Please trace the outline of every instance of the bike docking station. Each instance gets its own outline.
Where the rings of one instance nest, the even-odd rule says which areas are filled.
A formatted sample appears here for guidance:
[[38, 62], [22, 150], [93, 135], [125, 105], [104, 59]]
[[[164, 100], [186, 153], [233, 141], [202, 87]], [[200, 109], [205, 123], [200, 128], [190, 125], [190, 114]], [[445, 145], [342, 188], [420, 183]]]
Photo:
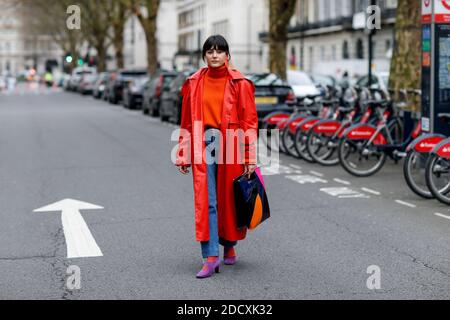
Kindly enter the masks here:
[[429, 133], [438, 133], [446, 136], [450, 136], [450, 0], [422, 0], [422, 82], [421, 86], [422, 92], [422, 131]]

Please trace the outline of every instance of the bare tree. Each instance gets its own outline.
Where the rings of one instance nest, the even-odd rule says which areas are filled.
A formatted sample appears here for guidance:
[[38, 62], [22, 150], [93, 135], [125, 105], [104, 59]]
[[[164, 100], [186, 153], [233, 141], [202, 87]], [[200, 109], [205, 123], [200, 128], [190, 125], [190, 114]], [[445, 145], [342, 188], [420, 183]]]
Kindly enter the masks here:
[[22, 31], [26, 36], [28, 42], [36, 44], [39, 36], [48, 36], [66, 53], [71, 53], [73, 59], [71, 63], [71, 68], [75, 67], [79, 56], [79, 52], [83, 41], [83, 33], [79, 30], [70, 30], [66, 27], [67, 11], [68, 6], [72, 4], [72, 0], [60, 0], [56, 1], [48, 0], [21, 0], [13, 2], [19, 7], [19, 11], [22, 16]]
[[287, 30], [290, 20], [293, 15], [295, 10], [296, 0], [270, 0], [269, 3], [269, 39], [269, 67], [270, 71], [279, 75], [284, 79], [286, 79], [286, 58], [287, 36]]
[[140, 22], [144, 30], [146, 38], [147, 48], [148, 70], [150, 74], [154, 74], [156, 71], [158, 66], [157, 47], [156, 30], [157, 32], [157, 16], [161, 0], [133, 0], [131, 4], [134, 13]]
[[112, 0], [113, 2], [112, 10], [111, 15], [112, 33], [111, 40], [115, 50], [117, 65], [118, 68], [124, 68], [124, 55], [123, 51], [124, 45], [124, 30], [127, 19], [131, 16], [131, 12], [130, 8], [131, 2], [130, 0], [118, 0], [116, 1]]
[[[419, 89], [421, 85], [421, 1], [398, 0], [397, 15], [395, 29], [395, 41], [396, 43], [391, 63], [389, 85], [391, 89], [397, 90], [402, 88]], [[413, 109], [416, 112], [420, 105], [417, 100]]]
[[79, 4], [81, 5], [82, 13], [82, 24], [83, 34], [86, 40], [97, 52], [97, 68], [100, 73], [106, 70], [107, 52], [112, 43], [110, 34], [111, 28], [112, 15], [114, 11], [115, 1], [113, 0], [79, 0]]

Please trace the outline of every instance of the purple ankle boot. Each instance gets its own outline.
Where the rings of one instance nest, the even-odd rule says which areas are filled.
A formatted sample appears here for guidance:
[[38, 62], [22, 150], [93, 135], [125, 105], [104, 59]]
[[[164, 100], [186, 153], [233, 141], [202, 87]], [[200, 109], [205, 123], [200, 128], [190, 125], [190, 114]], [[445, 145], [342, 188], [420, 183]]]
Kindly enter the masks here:
[[[216, 273], [220, 273], [219, 272], [220, 259], [219, 258], [214, 262], [205, 262], [202, 269], [196, 276], [198, 278], [206, 278], [211, 276], [214, 274], [214, 270]], [[206, 266], [208, 268], [203, 268]]]
[[237, 259], [237, 257], [236, 256], [232, 256], [230, 257], [224, 257], [224, 264], [227, 265], [234, 265], [236, 263]]

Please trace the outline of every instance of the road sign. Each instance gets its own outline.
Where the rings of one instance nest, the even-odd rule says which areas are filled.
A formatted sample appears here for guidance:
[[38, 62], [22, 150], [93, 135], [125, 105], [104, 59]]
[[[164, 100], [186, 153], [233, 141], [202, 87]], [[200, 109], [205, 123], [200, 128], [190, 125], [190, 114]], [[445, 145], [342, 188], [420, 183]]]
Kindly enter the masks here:
[[450, 23], [450, 0], [437, 0], [435, 4], [435, 19], [436, 23]]
[[431, 23], [432, 11], [432, 0], [422, 0], [422, 23], [427, 24]]

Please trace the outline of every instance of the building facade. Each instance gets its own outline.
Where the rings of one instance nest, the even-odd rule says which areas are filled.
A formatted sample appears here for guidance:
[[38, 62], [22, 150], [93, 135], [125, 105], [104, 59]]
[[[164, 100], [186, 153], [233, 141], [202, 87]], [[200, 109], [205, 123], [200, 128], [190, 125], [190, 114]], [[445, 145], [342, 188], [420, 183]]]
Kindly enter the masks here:
[[[174, 67], [174, 56], [177, 50], [177, 14], [176, 10], [177, 0], [162, 0], [159, 8], [157, 22], [157, 36], [158, 58], [161, 68], [172, 70]], [[147, 47], [145, 33], [138, 19], [134, 16], [131, 16], [126, 23], [124, 31], [124, 60], [125, 68], [147, 68]]]
[[[361, 21], [364, 25], [366, 21], [365, 13], [369, 6], [370, 0], [298, 0], [295, 13], [291, 21], [288, 34], [287, 57], [287, 68], [295, 70], [301, 70], [311, 73], [329, 74], [340, 77], [345, 70], [352, 75], [356, 76], [368, 73], [368, 40], [367, 29], [357, 21]], [[393, 50], [395, 35], [394, 31], [397, 0], [378, 0], [377, 4], [381, 11], [381, 27], [373, 37], [373, 59], [372, 70], [376, 72], [388, 71]], [[267, 44], [267, 32], [260, 33], [260, 39]], [[268, 59], [268, 49], [266, 45], [264, 52], [265, 59]]]
[[16, 76], [28, 69], [34, 68], [40, 74], [44, 73], [46, 69], [52, 69], [62, 66], [62, 50], [52, 40], [49, 36], [37, 34], [28, 31], [24, 29], [23, 16], [20, 11], [20, 7], [17, 2], [5, 0], [0, 0], [0, 75], [9, 75]]
[[263, 60], [263, 45], [257, 35], [268, 27], [268, 8], [266, 0], [178, 0], [177, 10], [178, 14], [178, 50], [176, 56], [177, 69], [182, 69], [190, 66], [197, 68], [205, 65], [202, 59], [201, 54], [203, 43], [210, 35], [221, 34], [226, 38], [230, 46], [231, 65], [244, 72], [260, 72], [266, 69]]

